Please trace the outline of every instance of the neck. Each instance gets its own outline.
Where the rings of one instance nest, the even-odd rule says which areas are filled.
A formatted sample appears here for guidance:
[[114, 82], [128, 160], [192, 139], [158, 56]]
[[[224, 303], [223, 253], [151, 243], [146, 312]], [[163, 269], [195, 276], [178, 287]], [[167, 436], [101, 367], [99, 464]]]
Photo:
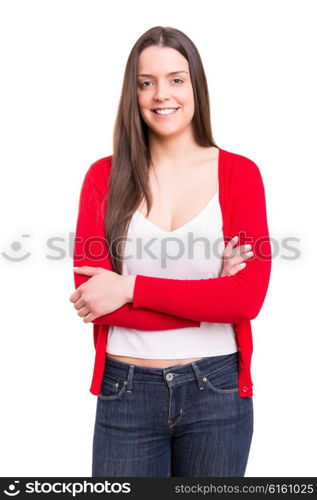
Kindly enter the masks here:
[[188, 128], [180, 134], [176, 136], [170, 136], [166, 137], [157, 135], [149, 131], [149, 143], [153, 165], [159, 165], [167, 168], [170, 166], [184, 165], [184, 163], [192, 162], [197, 155], [205, 148], [196, 143], [193, 136], [192, 130]]

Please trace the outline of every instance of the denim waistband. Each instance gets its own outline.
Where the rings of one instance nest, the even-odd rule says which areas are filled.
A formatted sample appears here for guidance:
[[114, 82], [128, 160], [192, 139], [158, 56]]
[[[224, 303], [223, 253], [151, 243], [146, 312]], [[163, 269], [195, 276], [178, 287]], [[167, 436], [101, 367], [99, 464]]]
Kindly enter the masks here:
[[150, 368], [123, 362], [109, 357], [106, 358], [106, 362], [105, 375], [114, 376], [117, 378], [128, 381], [129, 387], [133, 379], [135, 381], [151, 383], [169, 383], [169, 385], [174, 385], [178, 383], [195, 379], [200, 380], [200, 378], [231, 364], [236, 364], [238, 367], [238, 351], [229, 354], [206, 357], [196, 361], [181, 365], [172, 365], [166, 368]]

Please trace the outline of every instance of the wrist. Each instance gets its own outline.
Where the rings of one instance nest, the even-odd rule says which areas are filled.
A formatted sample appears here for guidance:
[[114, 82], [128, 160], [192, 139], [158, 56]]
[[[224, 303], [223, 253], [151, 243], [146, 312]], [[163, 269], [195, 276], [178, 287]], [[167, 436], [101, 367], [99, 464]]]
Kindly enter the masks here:
[[136, 275], [123, 275], [122, 278], [124, 278], [124, 295], [126, 302], [126, 303], [131, 302], [133, 302], [133, 298], [134, 290]]

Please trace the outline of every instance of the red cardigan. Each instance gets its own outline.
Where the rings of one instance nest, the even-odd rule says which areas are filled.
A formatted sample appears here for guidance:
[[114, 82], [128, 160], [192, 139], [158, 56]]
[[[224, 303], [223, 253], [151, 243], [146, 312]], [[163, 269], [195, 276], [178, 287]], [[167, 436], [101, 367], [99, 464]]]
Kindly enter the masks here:
[[[253, 395], [251, 372], [252, 342], [252, 332], [250, 320], [258, 315], [264, 301], [268, 287], [271, 270], [271, 246], [269, 238], [266, 210], [265, 190], [259, 168], [253, 161], [243, 156], [219, 148], [219, 197], [223, 220], [223, 235], [226, 244], [235, 235], [239, 236], [238, 245], [250, 243], [255, 256], [246, 260], [246, 267], [233, 276], [193, 280], [159, 278], [140, 275], [136, 277], [133, 300], [115, 311], [92, 321], [95, 351], [95, 363], [90, 392], [95, 395], [99, 394], [106, 361], [106, 348], [109, 325], [145, 330], [162, 330], [195, 326], [199, 328], [201, 322], [221, 322], [234, 324], [239, 353], [239, 396], [248, 397]], [[106, 211], [104, 200], [108, 185], [112, 156], [108, 156], [93, 163], [86, 173], [81, 190], [74, 246], [73, 259], [74, 266], [94, 266], [113, 270], [106, 242], [103, 222]], [[74, 273], [75, 289], [91, 277]]]

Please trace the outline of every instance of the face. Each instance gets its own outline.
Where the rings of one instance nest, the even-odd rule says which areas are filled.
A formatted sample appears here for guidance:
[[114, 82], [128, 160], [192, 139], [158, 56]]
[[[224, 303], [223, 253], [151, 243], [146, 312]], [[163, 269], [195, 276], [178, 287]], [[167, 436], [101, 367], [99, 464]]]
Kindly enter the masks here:
[[[167, 47], [150, 46], [143, 50], [139, 56], [138, 67], [138, 102], [140, 114], [145, 122], [148, 126], [151, 132], [160, 136], [168, 137], [183, 132], [187, 127], [191, 127], [191, 124], [194, 113], [194, 98], [190, 75], [188, 62], [177, 50]], [[155, 110], [164, 108], [163, 114], [158, 114]]]

